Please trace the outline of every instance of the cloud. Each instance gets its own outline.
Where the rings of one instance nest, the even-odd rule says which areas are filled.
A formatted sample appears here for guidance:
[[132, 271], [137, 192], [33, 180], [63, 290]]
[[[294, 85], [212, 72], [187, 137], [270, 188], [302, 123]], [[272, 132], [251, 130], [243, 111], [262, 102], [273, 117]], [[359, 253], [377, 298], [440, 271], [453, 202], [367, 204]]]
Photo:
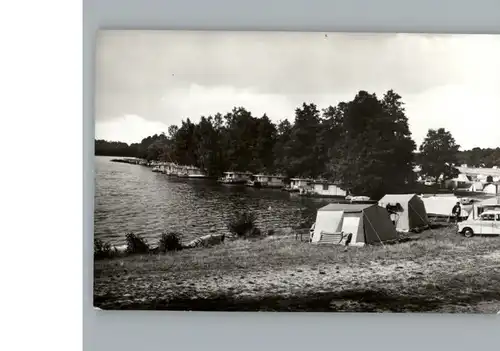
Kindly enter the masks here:
[[464, 149], [470, 149], [477, 146], [488, 147], [499, 147], [500, 133], [496, 126], [500, 113], [500, 101], [498, 97], [499, 90], [492, 90], [487, 86], [449, 85], [435, 88], [418, 95], [412, 96], [407, 103], [407, 114], [412, 117], [409, 120], [410, 128], [416, 141], [421, 142], [425, 136], [429, 128], [436, 129], [442, 127], [450, 131], [459, 145]]
[[[353, 98], [358, 90], [367, 90], [381, 95], [390, 88], [401, 94], [406, 104], [411, 127], [416, 139], [420, 142], [429, 127], [448, 126], [461, 145], [495, 146], [500, 135], [494, 128], [470, 127], [471, 122], [488, 126], [500, 112], [495, 96], [500, 96], [500, 36], [473, 35], [359, 34], [321, 33], [146, 31], [100, 31], [97, 48], [96, 105], [96, 128], [108, 121], [122, 125], [113, 135], [124, 138], [132, 134], [119, 119], [126, 115], [140, 116], [145, 123], [156, 122], [163, 126], [177, 124], [186, 117], [196, 120], [202, 115], [227, 112], [234, 106], [244, 106], [258, 116], [267, 113], [274, 121], [287, 117], [293, 117], [294, 109], [303, 102], [313, 102], [322, 108]], [[464, 122], [458, 123], [456, 118], [462, 118]]]
[[168, 126], [160, 122], [149, 121], [140, 116], [134, 115], [126, 115], [122, 117], [96, 123], [95, 138], [113, 141], [121, 141], [129, 144], [139, 142], [145, 137], [163, 132], [168, 133]]

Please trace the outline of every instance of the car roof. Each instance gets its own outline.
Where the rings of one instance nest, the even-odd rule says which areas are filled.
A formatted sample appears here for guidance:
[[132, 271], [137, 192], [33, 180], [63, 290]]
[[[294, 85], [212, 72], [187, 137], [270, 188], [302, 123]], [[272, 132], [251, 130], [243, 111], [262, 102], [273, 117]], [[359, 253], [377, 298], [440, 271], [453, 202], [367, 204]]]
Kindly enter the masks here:
[[484, 211], [481, 215], [486, 214], [500, 214], [500, 211], [498, 210], [486, 210], [488, 211]]

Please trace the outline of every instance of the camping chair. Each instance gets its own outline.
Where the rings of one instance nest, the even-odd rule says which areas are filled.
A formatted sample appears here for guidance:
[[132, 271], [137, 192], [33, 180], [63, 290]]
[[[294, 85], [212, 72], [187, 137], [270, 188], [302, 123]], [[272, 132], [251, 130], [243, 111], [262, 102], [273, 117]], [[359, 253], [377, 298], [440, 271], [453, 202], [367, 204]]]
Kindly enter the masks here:
[[344, 233], [343, 231], [339, 232], [329, 232], [321, 231], [320, 236], [321, 234], [320, 239], [318, 243], [323, 244], [340, 244], [344, 241], [346, 246], [349, 245], [352, 239], [352, 233]]

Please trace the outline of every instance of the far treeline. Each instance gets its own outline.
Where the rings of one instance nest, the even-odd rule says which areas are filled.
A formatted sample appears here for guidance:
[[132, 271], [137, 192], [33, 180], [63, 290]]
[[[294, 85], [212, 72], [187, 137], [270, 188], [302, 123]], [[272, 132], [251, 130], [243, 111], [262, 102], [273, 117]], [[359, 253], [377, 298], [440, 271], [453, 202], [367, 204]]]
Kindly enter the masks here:
[[437, 180], [440, 174], [445, 174], [445, 178], [453, 178], [457, 173], [453, 165], [465, 163], [474, 166], [483, 164], [487, 167], [500, 164], [500, 149], [475, 149], [461, 152], [450, 132], [442, 128], [429, 131], [426, 138], [418, 150], [416, 144], [412, 139], [401, 96], [389, 89], [381, 98], [362, 90], [352, 100], [320, 110], [315, 104], [304, 104], [296, 109], [293, 124], [286, 119], [274, 124], [267, 115], [256, 117], [242, 107], [235, 107], [231, 112], [224, 115], [218, 113], [209, 117], [202, 116], [199, 123], [192, 123], [188, 117], [180, 126], [170, 126], [168, 132], [149, 136], [138, 143], [130, 144], [100, 140], [95, 140], [95, 155], [133, 157], [197, 166], [214, 176], [219, 176], [225, 171], [249, 171], [254, 173], [281, 174], [291, 177], [305, 177], [331, 179], [352, 193], [379, 196], [386, 193], [407, 191], [410, 184], [415, 184], [416, 178], [413, 168], [416, 163], [422, 166], [422, 174]]

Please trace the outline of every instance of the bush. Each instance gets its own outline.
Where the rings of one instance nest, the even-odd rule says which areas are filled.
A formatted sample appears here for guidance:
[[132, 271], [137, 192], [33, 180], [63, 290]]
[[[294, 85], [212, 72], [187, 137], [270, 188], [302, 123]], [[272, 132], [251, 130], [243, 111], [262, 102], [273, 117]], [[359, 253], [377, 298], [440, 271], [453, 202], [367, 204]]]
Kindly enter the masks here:
[[148, 245], [146, 240], [140, 236], [132, 233], [128, 233], [127, 235], [126, 233], [126, 240], [127, 244], [126, 253], [131, 254], [140, 254], [149, 253], [150, 249]]
[[163, 233], [159, 239], [158, 248], [160, 252], [164, 253], [168, 251], [177, 251], [182, 249], [181, 236], [179, 233], [171, 232], [169, 233]]
[[230, 232], [238, 237], [248, 238], [249, 237], [256, 237], [261, 235], [260, 230], [256, 226], [256, 217], [254, 213], [250, 212], [241, 212], [243, 213], [238, 213], [232, 218], [228, 224], [228, 228]]
[[94, 239], [94, 259], [98, 259], [107, 258], [110, 256], [111, 250], [111, 245], [99, 239]]
[[111, 247], [111, 245], [110, 244], [99, 239], [94, 239], [94, 259], [99, 259], [112, 258], [118, 255], [118, 251], [115, 247]]

